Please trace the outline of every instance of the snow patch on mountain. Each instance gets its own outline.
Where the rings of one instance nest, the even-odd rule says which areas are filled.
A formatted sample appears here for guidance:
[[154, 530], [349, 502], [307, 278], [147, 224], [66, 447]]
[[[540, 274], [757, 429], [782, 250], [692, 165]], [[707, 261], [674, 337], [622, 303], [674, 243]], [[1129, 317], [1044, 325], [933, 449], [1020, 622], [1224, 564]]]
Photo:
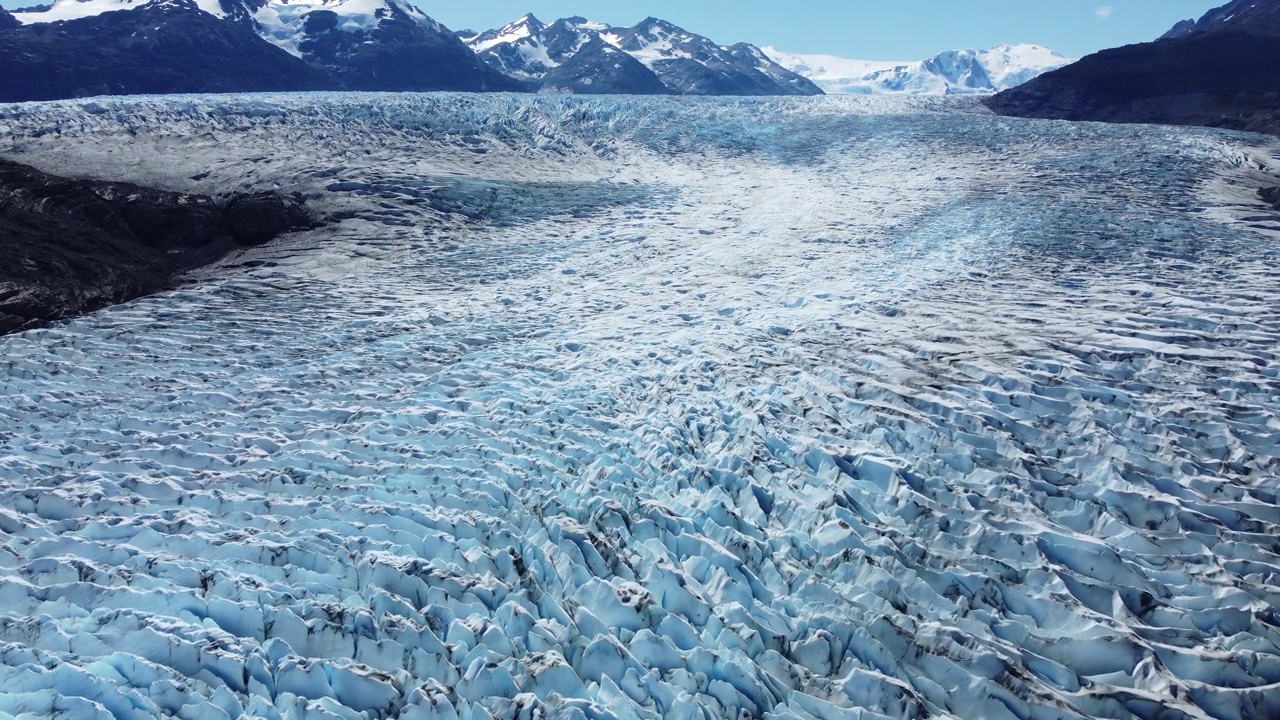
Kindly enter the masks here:
[[310, 35], [308, 17], [318, 11], [330, 11], [336, 16], [336, 29], [346, 32], [373, 32], [386, 18], [403, 15], [432, 32], [444, 32], [444, 28], [417, 7], [401, 0], [315, 0], [311, 1], [270, 1], [255, 9], [250, 8], [252, 18], [256, 21], [260, 36], [299, 57], [305, 56], [299, 46]]
[[998, 90], [1003, 90], [1020, 85], [1040, 75], [1070, 64], [1074, 60], [1045, 47], [1032, 44], [1001, 44], [989, 50], [977, 52], [977, 56]]
[[861, 87], [864, 83], [864, 78], [877, 72], [903, 66], [909, 65], [911, 61], [883, 61], [848, 59], [832, 55], [814, 54], [798, 54], [788, 53], [771, 46], [765, 46], [762, 51], [774, 62], [817, 83], [823, 90], [830, 94], [852, 94], [860, 91], [850, 88]]
[[547, 27], [530, 13], [498, 30], [479, 34], [460, 33], [460, 38], [477, 53], [482, 52], [499, 45], [516, 43], [521, 40], [540, 34]]
[[[350, 32], [375, 30], [385, 18], [400, 14], [406, 15], [433, 32], [440, 32], [446, 29], [415, 6], [402, 0], [247, 0], [192, 0], [200, 10], [220, 18], [247, 16], [252, 18], [260, 35], [265, 39], [301, 57], [298, 45], [306, 36], [307, 16], [318, 11], [329, 11], [337, 17], [337, 29]], [[146, 6], [164, 4], [166, 0], [58, 0], [47, 10], [13, 14], [24, 24], [48, 23], [93, 17], [109, 12], [136, 9]]]
[[[578, 81], [598, 92], [605, 85], [608, 92], [652, 94], [660, 86], [664, 92], [705, 95], [820, 95], [820, 89], [807, 79], [780, 66], [758, 48], [744, 43], [726, 47], [661, 19], [651, 17], [630, 28], [619, 28], [581, 17], [562, 18], [548, 25], [529, 14], [502, 28], [481, 33], [461, 32], [458, 37], [494, 69], [516, 78], [540, 83], [553, 71], [590, 46], [593, 55], [579, 59], [574, 74]], [[592, 44], [598, 42], [621, 51], [650, 71], [648, 75], [624, 61], [619, 65]]]
[[[158, 0], [57, 0], [51, 7], [45, 10], [33, 12], [16, 12], [12, 14], [23, 24], [49, 23], [93, 17], [108, 12], [134, 9], [147, 5]], [[227, 17], [219, 0], [193, 0], [199, 9], [217, 17]]]
[[764, 52], [776, 63], [815, 82], [826, 92], [832, 94], [919, 94], [923, 95], [990, 94], [1019, 85], [1046, 72], [1065, 66], [1073, 60], [1042, 46], [1027, 44], [1001, 44], [989, 50], [951, 50], [922, 61], [900, 62], [849, 59], [828, 55], [808, 55], [788, 53], [772, 47], [764, 47]]

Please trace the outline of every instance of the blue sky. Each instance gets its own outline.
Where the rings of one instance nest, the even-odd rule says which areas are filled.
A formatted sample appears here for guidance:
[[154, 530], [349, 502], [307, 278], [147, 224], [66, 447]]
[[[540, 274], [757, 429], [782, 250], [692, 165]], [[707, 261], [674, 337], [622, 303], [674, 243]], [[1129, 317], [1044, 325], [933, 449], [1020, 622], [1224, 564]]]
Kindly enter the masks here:
[[1075, 57], [1105, 48], [1155, 39], [1179, 20], [1198, 16], [1227, 0], [789, 0], [471, 0], [465, 1], [415, 0], [424, 10], [453, 29], [499, 27], [530, 11], [546, 22], [563, 16], [580, 15], [617, 25], [631, 25], [652, 14], [724, 43], [745, 41], [801, 53], [824, 53], [864, 59], [915, 60], [952, 48], [986, 48], [1001, 42], [1028, 42], [1046, 46]]

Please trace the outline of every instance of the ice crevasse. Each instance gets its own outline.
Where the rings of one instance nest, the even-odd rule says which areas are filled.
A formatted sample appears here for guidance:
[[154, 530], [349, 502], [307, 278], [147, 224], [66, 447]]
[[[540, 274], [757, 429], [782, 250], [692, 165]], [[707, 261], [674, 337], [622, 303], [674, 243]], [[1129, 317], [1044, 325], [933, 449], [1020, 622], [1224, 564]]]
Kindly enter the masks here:
[[24, 717], [509, 718], [1271, 718], [1280, 715], [1279, 502], [1280, 409], [1278, 220], [1251, 195], [1277, 162], [1271, 141], [1215, 131], [1020, 121], [991, 117], [966, 100], [876, 98], [720, 100], [421, 95], [281, 96], [93, 100], [0, 107], [14, 158], [43, 169], [205, 193], [269, 188], [301, 193], [329, 224], [229, 258], [174, 291], [0, 341], [0, 716]]

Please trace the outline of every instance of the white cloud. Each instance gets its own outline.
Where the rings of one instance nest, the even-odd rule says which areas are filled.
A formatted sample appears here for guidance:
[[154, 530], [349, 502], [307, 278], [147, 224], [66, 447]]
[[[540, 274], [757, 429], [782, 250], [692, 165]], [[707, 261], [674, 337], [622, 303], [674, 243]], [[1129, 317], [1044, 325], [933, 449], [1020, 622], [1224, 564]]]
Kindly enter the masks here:
[[1097, 8], [1095, 15], [1102, 20], [1108, 20], [1114, 15], [1114, 6], [1102, 6]]

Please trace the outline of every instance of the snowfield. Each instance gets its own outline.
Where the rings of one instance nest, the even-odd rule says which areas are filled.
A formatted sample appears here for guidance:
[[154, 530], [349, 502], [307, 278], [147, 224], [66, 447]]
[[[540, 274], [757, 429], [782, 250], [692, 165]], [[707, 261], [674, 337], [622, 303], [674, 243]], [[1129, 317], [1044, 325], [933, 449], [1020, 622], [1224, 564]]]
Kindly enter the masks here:
[[1207, 130], [1037, 122], [992, 117], [968, 101], [892, 98], [737, 100], [425, 95], [289, 95], [95, 100], [0, 107], [4, 152], [41, 169], [199, 192], [270, 189], [301, 193], [333, 223], [227, 259], [178, 290], [0, 341], [0, 709], [3, 717], [360, 718], [1276, 718], [1280, 713], [1280, 219], [1253, 196], [1278, 168], [1275, 141]]
[[995, 93], [1021, 85], [1038, 76], [1071, 64], [1073, 60], [1042, 46], [1026, 44], [1000, 44], [988, 50], [965, 49], [946, 51], [925, 60], [912, 62], [875, 61], [847, 59], [829, 55], [801, 55], [784, 52], [772, 47], [763, 47], [763, 52], [776, 63], [815, 82], [828, 94], [982, 95]]

